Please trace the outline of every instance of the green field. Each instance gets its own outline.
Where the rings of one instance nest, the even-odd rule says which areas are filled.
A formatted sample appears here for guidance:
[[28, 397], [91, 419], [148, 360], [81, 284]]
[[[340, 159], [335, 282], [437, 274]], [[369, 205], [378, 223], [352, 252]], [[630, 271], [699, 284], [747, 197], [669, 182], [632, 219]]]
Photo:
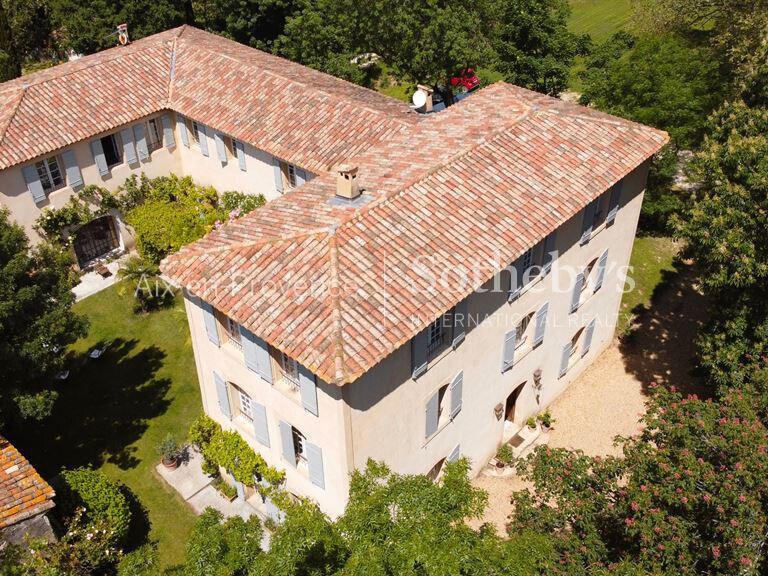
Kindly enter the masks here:
[[579, 34], [588, 34], [596, 41], [604, 40], [619, 30], [628, 28], [631, 23], [631, 0], [570, 0], [572, 12], [569, 24], [570, 31]]
[[[182, 499], [159, 478], [154, 469], [158, 461], [156, 446], [168, 432], [173, 432], [181, 441], [185, 438], [189, 424], [202, 410], [190, 338], [183, 303], [179, 297], [172, 308], [143, 315], [133, 314], [133, 292], [123, 282], [77, 303], [75, 309], [90, 319], [90, 335], [76, 343], [71, 352], [72, 369], [69, 378], [61, 384], [59, 400], [50, 419], [24, 430], [17, 442], [18, 446], [47, 479], [54, 477], [62, 467], [89, 466], [99, 469], [128, 487], [140, 504], [134, 511], [133, 541], [137, 542], [147, 536], [158, 541], [160, 562], [166, 566], [181, 562], [184, 557], [184, 545], [195, 515]], [[108, 343], [107, 351], [97, 360], [88, 359], [87, 352], [99, 342]]]

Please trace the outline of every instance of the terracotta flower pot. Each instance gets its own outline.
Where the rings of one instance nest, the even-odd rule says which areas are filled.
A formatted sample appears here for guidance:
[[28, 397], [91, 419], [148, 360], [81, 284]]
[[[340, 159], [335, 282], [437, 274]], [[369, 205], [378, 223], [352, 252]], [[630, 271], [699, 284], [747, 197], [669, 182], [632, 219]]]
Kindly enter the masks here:
[[179, 464], [178, 458], [174, 458], [170, 459], [163, 458], [162, 460], [162, 464], [167, 468], [172, 470], [178, 468]]
[[497, 460], [495, 465], [497, 469], [502, 470], [506, 467], [505, 463], [501, 461]]

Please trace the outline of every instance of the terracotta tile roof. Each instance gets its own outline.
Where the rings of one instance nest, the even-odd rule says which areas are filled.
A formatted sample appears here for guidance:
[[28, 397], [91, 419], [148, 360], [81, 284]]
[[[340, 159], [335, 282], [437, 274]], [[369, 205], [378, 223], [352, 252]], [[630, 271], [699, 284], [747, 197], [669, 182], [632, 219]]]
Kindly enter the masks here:
[[174, 110], [311, 171], [319, 172], [420, 120], [405, 104], [367, 89], [200, 30], [185, 26], [145, 38], [124, 47], [114, 48], [1, 84], [0, 89], [0, 170], [45, 154], [164, 109]]
[[331, 201], [335, 193], [335, 173], [327, 173], [237, 221], [228, 224], [166, 259], [161, 268], [169, 279], [191, 290], [274, 346], [292, 356], [326, 381], [342, 384], [353, 381], [494, 275], [495, 269], [465, 285], [453, 282], [434, 291], [412, 264], [420, 257], [430, 257], [429, 270], [462, 269], [466, 263], [492, 260], [506, 266], [661, 148], [668, 138], [665, 133], [499, 82], [390, 138], [348, 162], [359, 167], [359, 180], [368, 202], [354, 208]]
[[10, 526], [48, 510], [54, 506], [53, 498], [55, 494], [53, 490], [40, 476], [24, 457], [5, 439], [0, 436], [0, 529]]

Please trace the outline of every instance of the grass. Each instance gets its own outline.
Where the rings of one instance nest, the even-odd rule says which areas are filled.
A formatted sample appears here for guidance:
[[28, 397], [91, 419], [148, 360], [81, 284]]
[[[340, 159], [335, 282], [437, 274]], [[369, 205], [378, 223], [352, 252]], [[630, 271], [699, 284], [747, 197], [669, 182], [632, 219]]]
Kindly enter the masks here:
[[680, 249], [680, 245], [672, 239], [667, 237], [646, 237], [635, 238], [633, 250], [630, 261], [631, 268], [628, 275], [635, 283], [634, 289], [625, 293], [620, 308], [617, 329], [619, 335], [624, 335], [628, 332], [636, 315], [643, 309], [649, 306], [655, 289], [667, 278], [676, 271], [674, 260]]
[[[165, 567], [184, 560], [184, 544], [195, 517], [192, 511], [178, 495], [160, 479], [153, 468], [160, 461], [155, 447], [170, 432], [183, 439], [191, 422], [201, 411], [199, 389], [183, 302], [178, 297], [173, 307], [145, 315], [133, 314], [133, 293], [124, 282], [77, 303], [75, 309], [90, 319], [90, 334], [71, 349], [73, 368], [68, 379], [62, 384], [54, 415], [48, 420], [23, 432], [18, 445], [46, 478], [54, 477], [62, 467], [90, 466], [125, 484], [137, 498], [141, 506], [133, 515], [139, 520], [135, 536], [136, 541], [147, 535], [158, 542], [160, 560]], [[106, 352], [97, 360], [88, 359], [87, 352], [100, 342], [109, 343]]]
[[571, 15], [569, 23], [569, 29], [576, 34], [589, 34], [596, 43], [603, 40], [620, 30], [629, 28], [631, 24], [631, 0], [571, 0]]

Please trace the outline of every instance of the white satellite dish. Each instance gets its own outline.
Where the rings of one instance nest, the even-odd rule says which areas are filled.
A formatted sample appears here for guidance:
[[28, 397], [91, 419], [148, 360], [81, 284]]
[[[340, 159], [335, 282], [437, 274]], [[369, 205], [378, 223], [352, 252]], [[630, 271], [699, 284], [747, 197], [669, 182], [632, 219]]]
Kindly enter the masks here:
[[425, 106], [427, 99], [427, 95], [423, 90], [418, 90], [413, 93], [412, 99], [413, 103], [416, 108], [420, 108]]

